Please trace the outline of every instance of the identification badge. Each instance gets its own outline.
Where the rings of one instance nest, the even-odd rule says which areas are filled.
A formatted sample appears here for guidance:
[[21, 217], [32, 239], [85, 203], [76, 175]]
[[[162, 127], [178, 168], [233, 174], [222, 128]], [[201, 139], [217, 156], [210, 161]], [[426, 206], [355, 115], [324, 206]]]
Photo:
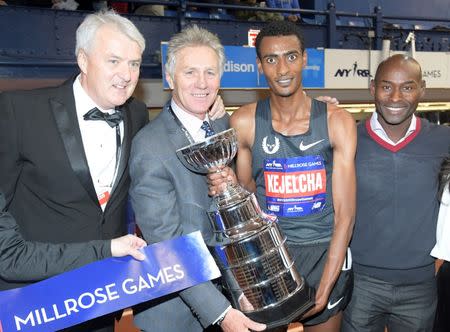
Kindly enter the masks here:
[[320, 212], [324, 209], [326, 200], [326, 172], [323, 157], [319, 155], [302, 157], [265, 159], [264, 164], [264, 175], [266, 190], [266, 198], [267, 210], [278, 216], [287, 217], [292, 217], [305, 216]]
[[109, 200], [110, 196], [110, 194], [109, 190], [108, 190], [101, 192], [98, 196], [98, 200], [101, 207], [104, 209], [106, 205]]

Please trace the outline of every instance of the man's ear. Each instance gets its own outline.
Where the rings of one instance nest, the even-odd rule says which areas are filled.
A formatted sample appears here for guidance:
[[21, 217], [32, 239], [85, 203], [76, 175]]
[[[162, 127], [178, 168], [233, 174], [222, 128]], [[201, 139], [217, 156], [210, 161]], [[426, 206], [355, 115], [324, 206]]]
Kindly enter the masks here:
[[173, 81], [171, 77], [167, 71], [166, 69], [165, 74], [165, 78], [168, 83], [171, 90], [175, 89], [174, 88], [174, 84]]
[[302, 58], [303, 62], [302, 69], [306, 68], [307, 64], [307, 62], [308, 58], [306, 48], [303, 52], [302, 56], [303, 60]]
[[370, 92], [373, 97], [375, 96], [375, 81], [373, 78], [370, 83]]
[[258, 56], [256, 57], [256, 61], [259, 73], [262, 74], [263, 74], [263, 71], [261, 62]]
[[87, 69], [88, 57], [84, 50], [80, 50], [78, 53], [77, 58], [77, 63], [80, 70], [83, 74], [87, 74]]
[[423, 80], [421, 82], [421, 88], [420, 86], [421, 91], [420, 94], [420, 98], [424, 97], [426, 89], [426, 82], [427, 81]]

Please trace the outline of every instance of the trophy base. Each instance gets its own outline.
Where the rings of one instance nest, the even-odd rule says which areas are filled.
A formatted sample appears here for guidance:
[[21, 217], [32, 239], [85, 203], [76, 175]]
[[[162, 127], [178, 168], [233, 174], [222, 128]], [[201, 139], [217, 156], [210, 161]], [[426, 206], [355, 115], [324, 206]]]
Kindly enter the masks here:
[[292, 296], [283, 302], [275, 306], [258, 311], [250, 312], [244, 312], [245, 315], [251, 319], [257, 322], [263, 323], [267, 325], [267, 330], [269, 330], [277, 327], [286, 326], [296, 319], [298, 319], [310, 309], [314, 306], [315, 294], [315, 290], [305, 283], [303, 288], [301, 289]]

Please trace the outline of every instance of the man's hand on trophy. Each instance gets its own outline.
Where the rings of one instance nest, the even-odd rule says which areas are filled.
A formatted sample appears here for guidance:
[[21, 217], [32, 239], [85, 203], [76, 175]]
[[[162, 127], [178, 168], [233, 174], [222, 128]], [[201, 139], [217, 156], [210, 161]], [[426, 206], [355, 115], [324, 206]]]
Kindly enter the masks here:
[[254, 310], [254, 306], [251, 303], [247, 298], [244, 293], [242, 293], [238, 300], [239, 304], [239, 308], [242, 310], [247, 311], [252, 311]]
[[117, 238], [111, 240], [111, 252], [113, 257], [122, 257], [127, 255], [131, 255], [134, 258], [141, 261], [145, 259], [145, 255], [138, 250], [146, 246], [148, 244], [144, 240], [134, 235], [129, 234], [124, 236]]
[[223, 101], [220, 95], [217, 95], [217, 96], [214, 103], [211, 107], [209, 111], [208, 115], [211, 120], [215, 120], [223, 117], [225, 114], [226, 113], [224, 103], [223, 105]]
[[224, 332], [237, 332], [258, 331], [262, 331], [266, 329], [266, 325], [254, 321], [245, 316], [242, 312], [232, 308], [226, 314], [223, 320], [220, 325], [220, 326]]
[[209, 169], [209, 174], [208, 172], [207, 178], [209, 189], [208, 193], [211, 197], [221, 193], [226, 190], [228, 184], [236, 184], [237, 180], [236, 176], [234, 172], [230, 167], [226, 166], [220, 166], [218, 167], [214, 167]]

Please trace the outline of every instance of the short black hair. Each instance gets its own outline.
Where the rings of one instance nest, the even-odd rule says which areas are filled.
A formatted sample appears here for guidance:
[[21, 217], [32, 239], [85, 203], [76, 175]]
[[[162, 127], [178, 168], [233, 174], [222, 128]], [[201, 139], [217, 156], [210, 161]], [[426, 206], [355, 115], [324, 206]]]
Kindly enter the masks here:
[[304, 37], [298, 24], [288, 21], [275, 21], [267, 24], [263, 27], [259, 33], [256, 38], [255, 45], [258, 58], [262, 59], [261, 58], [260, 51], [260, 47], [263, 37], [284, 36], [288, 36], [295, 35], [299, 41], [302, 54], [305, 49], [304, 41]]

